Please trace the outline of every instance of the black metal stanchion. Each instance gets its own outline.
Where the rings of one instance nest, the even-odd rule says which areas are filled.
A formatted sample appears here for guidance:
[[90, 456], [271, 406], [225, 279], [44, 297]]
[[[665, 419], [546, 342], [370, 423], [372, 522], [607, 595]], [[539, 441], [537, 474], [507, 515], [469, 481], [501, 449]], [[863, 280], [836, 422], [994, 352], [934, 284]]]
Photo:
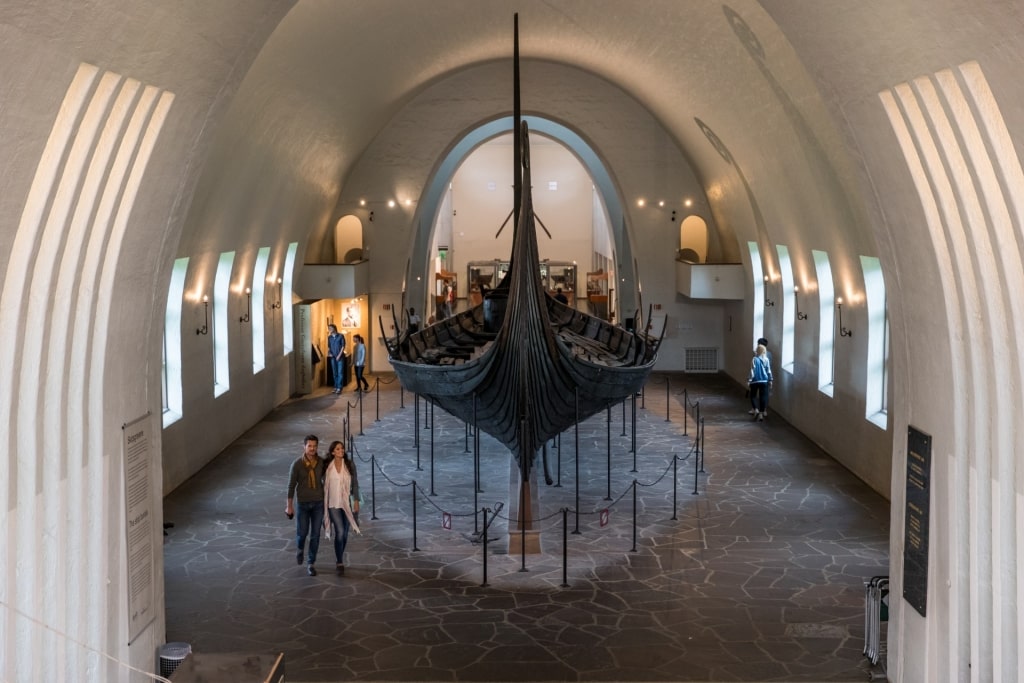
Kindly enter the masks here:
[[645, 409], [645, 397], [646, 381], [645, 383], [641, 389], [641, 409]]
[[693, 495], [698, 495], [699, 468], [699, 450], [694, 453], [695, 469], [695, 479]]
[[482, 508], [483, 524], [483, 535], [482, 548], [483, 552], [482, 557], [482, 567], [483, 573], [481, 587], [486, 587], [489, 585], [487, 581], [487, 567], [488, 545], [487, 532], [488, 526], [487, 513], [489, 508]]
[[421, 462], [421, 448], [419, 434], [420, 429], [419, 424], [420, 415], [419, 412], [419, 395], [415, 394], [415, 416], [414, 423], [416, 455], [416, 471], [422, 471]]
[[556, 482], [554, 487], [559, 488], [561, 487], [561, 453], [562, 451], [560, 446], [561, 434], [560, 432], [557, 436], [557, 441], [558, 443], [557, 448], [558, 452], [556, 462]]
[[375, 455], [371, 455], [371, 520], [377, 520], [375, 509], [375, 482], [376, 464]]
[[346, 400], [346, 422], [344, 431], [345, 435], [346, 443], [351, 435], [351, 427], [350, 429], [351, 422], [350, 418], [351, 408], [351, 403]]
[[611, 409], [610, 405], [607, 409], [607, 460], [607, 492], [605, 500], [611, 500], [611, 444], [610, 440], [611, 424]]
[[380, 378], [376, 376], [375, 381], [375, 388], [376, 410], [375, 423], [380, 421], [379, 413], [380, 415]]
[[567, 531], [567, 520], [568, 508], [562, 508], [563, 518], [563, 579], [561, 587], [565, 588], [569, 587], [567, 579], [567, 550], [568, 546]]
[[430, 409], [432, 404], [430, 400], [424, 400], [424, 414], [423, 419], [424, 425], [424, 429], [431, 429], [429, 422], [429, 415]]
[[469, 453], [469, 445], [470, 427], [468, 422], [464, 424], [464, 453]]
[[436, 496], [434, 487], [435, 477], [435, 440], [434, 436], [435, 432], [433, 423], [434, 417], [434, 412], [431, 408], [430, 415], [430, 481], [431, 483], [430, 496]]
[[631, 398], [631, 449], [634, 455], [634, 465], [633, 472], [637, 471], [636, 463], [637, 441], [636, 436], [637, 432], [636, 425], [636, 420], [637, 416], [636, 411], [636, 394], [634, 393]]
[[622, 403], [622, 431], [620, 436], [627, 436], [626, 427], [626, 400], [624, 399]]
[[414, 479], [412, 482], [412, 513], [413, 535], [413, 551], [420, 551], [417, 542], [417, 498], [416, 494], [418, 485]]
[[705, 431], [704, 419], [703, 416], [700, 420], [700, 461], [701, 465], [700, 470], [703, 474], [705, 472], [704, 465], [704, 457], [705, 451], [704, 447]]
[[688, 419], [690, 407], [688, 399], [688, 391], [684, 387], [683, 394], [684, 418], [684, 436], [688, 436], [687, 427], [688, 429]]
[[403, 387], [400, 382], [400, 408], [404, 410], [404, 387]]
[[633, 491], [633, 520], [632, 524], [633, 530], [633, 544], [630, 552], [637, 552], [636, 542], [637, 540], [637, 481], [635, 478], [632, 485]]
[[678, 471], [678, 457], [673, 453], [673, 514], [671, 518], [673, 520], [677, 520], [677, 503], [678, 483], [678, 479], [677, 475]]
[[364, 435], [363, 426], [363, 394], [365, 393], [360, 390], [358, 393], [359, 421], [359, 427], [360, 425], [359, 433], [360, 437]]
[[574, 424], [575, 436], [575, 454], [574, 458], [575, 476], [575, 526], [573, 534], [580, 534], [579, 525], [580, 491], [579, 460], [579, 415], [578, 394], [579, 390], [577, 386], [574, 390], [575, 420]]
[[[670, 392], [670, 377], [666, 376], [665, 380], [666, 382], [666, 417], [665, 421], [670, 423], [670, 407], [671, 403]], [[685, 413], [685, 390], [684, 388], [684, 415]], [[684, 436], [685, 434], [685, 421], [684, 423]]]

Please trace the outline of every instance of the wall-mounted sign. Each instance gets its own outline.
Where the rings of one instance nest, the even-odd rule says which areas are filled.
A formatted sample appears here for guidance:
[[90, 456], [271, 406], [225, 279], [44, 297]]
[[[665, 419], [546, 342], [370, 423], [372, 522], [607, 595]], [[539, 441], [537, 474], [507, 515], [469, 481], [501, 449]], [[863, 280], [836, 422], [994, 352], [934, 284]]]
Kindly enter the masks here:
[[903, 596], [922, 616], [926, 617], [929, 533], [931, 437], [910, 425], [908, 432], [905, 515]]

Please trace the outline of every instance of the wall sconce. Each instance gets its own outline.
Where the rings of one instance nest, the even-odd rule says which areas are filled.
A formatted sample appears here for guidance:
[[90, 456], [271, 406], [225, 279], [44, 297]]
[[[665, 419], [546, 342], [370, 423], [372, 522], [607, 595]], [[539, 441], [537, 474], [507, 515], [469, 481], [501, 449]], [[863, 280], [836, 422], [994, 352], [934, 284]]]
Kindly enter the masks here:
[[843, 326], [842, 321], [842, 305], [843, 301], [842, 297], [838, 297], [836, 301], [837, 305], [838, 313], [838, 322], [840, 330], [840, 336], [844, 337], [848, 337], [852, 336], [852, 331]]
[[767, 307], [774, 306], [775, 302], [768, 298], [767, 288], [769, 283], [769, 276], [764, 276], [765, 289], [764, 290], [764, 306]]
[[808, 314], [800, 311], [798, 298], [799, 292], [799, 286], [794, 286], [793, 290], [794, 292], [794, 299], [796, 311], [796, 318], [799, 320], [805, 320], [808, 318]]
[[374, 211], [371, 210], [369, 213], [368, 217], [368, 221], [371, 222], [375, 221], [374, 220]]
[[245, 293], [247, 297], [247, 311], [245, 315], [240, 317], [240, 323], [246, 323], [250, 322], [251, 306], [251, 289], [247, 287], [245, 290]]
[[278, 294], [277, 301], [271, 304], [271, 309], [280, 309], [282, 305], [282, 280], [279, 276], [276, 281]]
[[209, 331], [208, 328], [208, 298], [205, 294], [202, 298], [202, 302], [204, 306], [204, 324], [201, 328], [197, 328], [196, 335], [207, 335]]
[[676, 214], [677, 214], [676, 210], [672, 210], [671, 213], [670, 223], [671, 222], [675, 222], [676, 218]]

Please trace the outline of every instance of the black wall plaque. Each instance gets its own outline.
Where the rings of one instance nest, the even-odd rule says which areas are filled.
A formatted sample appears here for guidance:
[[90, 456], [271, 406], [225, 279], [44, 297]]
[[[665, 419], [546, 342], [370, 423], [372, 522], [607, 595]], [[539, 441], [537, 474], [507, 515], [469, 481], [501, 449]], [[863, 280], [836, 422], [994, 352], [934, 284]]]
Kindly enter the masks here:
[[922, 616], [926, 616], [929, 532], [931, 437], [910, 425], [908, 432], [904, 549], [903, 596]]

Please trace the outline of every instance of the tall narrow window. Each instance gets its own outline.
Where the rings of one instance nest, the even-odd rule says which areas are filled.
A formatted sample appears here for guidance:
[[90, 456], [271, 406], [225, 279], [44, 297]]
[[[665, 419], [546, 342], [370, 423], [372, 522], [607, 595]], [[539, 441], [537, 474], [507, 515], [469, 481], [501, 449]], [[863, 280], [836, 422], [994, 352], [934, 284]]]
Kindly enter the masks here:
[[861, 256], [860, 258], [864, 277], [868, 322], [866, 380], [866, 418], [884, 430], [887, 426], [887, 419], [885, 393], [887, 389], [887, 341], [888, 336], [884, 279], [878, 258]]
[[794, 282], [790, 258], [787, 246], [777, 245], [776, 248], [779, 260], [779, 269], [782, 280], [782, 299], [781, 303], [782, 327], [782, 338], [780, 342], [781, 368], [789, 373], [793, 373], [795, 352], [795, 298], [793, 292]]
[[748, 245], [750, 253], [753, 284], [753, 318], [751, 348], [755, 348], [758, 339], [764, 336], [764, 304], [766, 291], [764, 285], [764, 273], [757, 243], [749, 240]]
[[830, 396], [834, 396], [835, 358], [835, 327], [834, 290], [831, 267], [828, 255], [825, 251], [812, 250], [812, 255], [814, 259], [818, 288], [819, 337], [818, 360], [818, 385], [821, 392]]
[[262, 247], [258, 251], [252, 278], [252, 310], [251, 314], [252, 330], [252, 343], [253, 375], [264, 369], [266, 360], [265, 343], [266, 326], [265, 321], [265, 305], [267, 286], [267, 272], [269, 261], [270, 247]]
[[182, 309], [185, 280], [189, 261], [188, 257], [175, 260], [172, 271], [165, 311], [163, 351], [163, 426], [166, 427], [181, 418], [183, 413], [181, 334]]
[[292, 307], [292, 281], [298, 243], [291, 243], [288, 247], [280, 291], [282, 299], [282, 332], [283, 356], [293, 351]]
[[214, 359], [214, 395], [218, 397], [230, 389], [230, 376], [228, 326], [228, 313], [231, 282], [231, 274], [234, 260], [235, 252], [226, 252], [221, 254], [218, 265], [214, 289], [212, 324]]

